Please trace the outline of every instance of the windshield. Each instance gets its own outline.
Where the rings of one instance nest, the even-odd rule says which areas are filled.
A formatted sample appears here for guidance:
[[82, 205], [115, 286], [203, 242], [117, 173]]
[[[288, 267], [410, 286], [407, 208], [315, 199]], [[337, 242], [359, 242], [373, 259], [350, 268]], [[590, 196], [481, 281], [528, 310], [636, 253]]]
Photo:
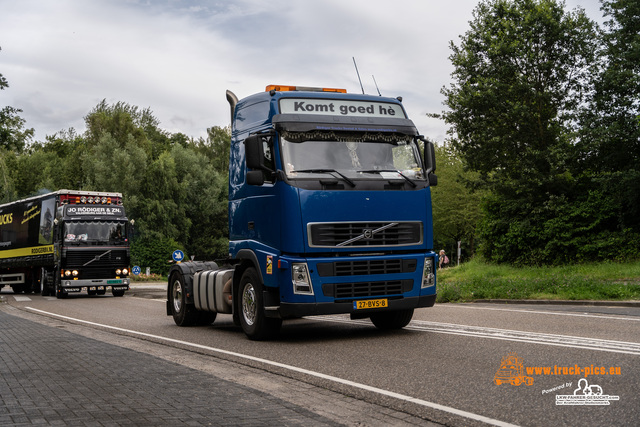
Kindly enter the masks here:
[[76, 221], [66, 222], [64, 228], [64, 237], [65, 243], [72, 244], [122, 244], [127, 241], [126, 228], [126, 223], [122, 222], [113, 222], [105, 221], [98, 222]]
[[299, 178], [301, 174], [317, 173], [338, 172], [342, 175], [351, 178], [375, 179], [397, 177], [399, 173], [410, 179], [425, 179], [417, 147], [412, 137], [406, 135], [379, 133], [298, 132], [285, 132], [281, 134], [283, 162], [288, 178]]

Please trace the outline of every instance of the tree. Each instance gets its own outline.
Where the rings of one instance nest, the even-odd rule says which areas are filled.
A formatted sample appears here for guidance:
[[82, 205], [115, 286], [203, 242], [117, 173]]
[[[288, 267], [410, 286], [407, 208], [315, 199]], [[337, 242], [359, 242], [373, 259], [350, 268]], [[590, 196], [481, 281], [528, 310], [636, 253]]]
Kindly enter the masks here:
[[478, 178], [478, 174], [465, 169], [463, 162], [450, 145], [436, 146], [436, 160], [439, 183], [432, 190], [432, 196], [434, 235], [434, 244], [436, 248], [451, 251], [457, 247], [457, 242], [462, 240], [464, 252], [467, 257], [472, 257], [475, 249], [475, 236], [477, 224], [481, 217], [481, 204], [486, 191], [473, 188]]
[[17, 198], [17, 194], [13, 177], [11, 172], [15, 171], [16, 155], [14, 152], [1, 148], [0, 149], [0, 203], [4, 203], [12, 201]]
[[[34, 129], [25, 129], [25, 120], [18, 115], [23, 110], [9, 106], [5, 106], [0, 111], [0, 149], [10, 150], [19, 153], [23, 151], [33, 137], [35, 132]], [[9, 87], [7, 79], [0, 73], [0, 91]]]
[[462, 36], [459, 46], [451, 42], [454, 84], [442, 90], [448, 110], [442, 115], [450, 126], [453, 146], [470, 169], [481, 173], [480, 178], [493, 195], [485, 209], [485, 226], [480, 229], [483, 242], [483, 252], [488, 259], [520, 263], [545, 263], [550, 254], [540, 250], [546, 243], [535, 236], [548, 220], [555, 218], [557, 201], [570, 203], [576, 180], [571, 173], [577, 119], [576, 112], [588, 89], [589, 65], [594, 59], [596, 34], [594, 25], [581, 9], [568, 13], [564, 11], [564, 4], [551, 0], [485, 0], [476, 7], [469, 31]]
[[602, 48], [600, 54], [600, 61], [596, 63], [592, 72], [594, 76], [594, 91], [587, 105], [583, 110], [581, 140], [579, 145], [582, 161], [578, 164], [581, 170], [587, 169], [592, 177], [597, 177], [591, 184], [596, 186], [617, 204], [617, 214], [611, 223], [611, 231], [632, 230], [636, 233], [640, 233], [640, 2], [633, 0], [603, 0], [602, 7], [605, 17], [610, 18], [605, 24], [605, 30], [602, 35]]

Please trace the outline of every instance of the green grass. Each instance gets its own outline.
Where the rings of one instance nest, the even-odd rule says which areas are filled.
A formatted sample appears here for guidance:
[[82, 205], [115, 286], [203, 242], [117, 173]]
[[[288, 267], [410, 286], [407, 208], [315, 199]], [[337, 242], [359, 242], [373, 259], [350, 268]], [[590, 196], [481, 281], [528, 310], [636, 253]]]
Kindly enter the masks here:
[[470, 301], [480, 299], [540, 299], [563, 300], [640, 300], [640, 261], [629, 263], [610, 263], [588, 264], [557, 267], [539, 267], [521, 268], [488, 264], [474, 260], [460, 266], [438, 271], [437, 302]]

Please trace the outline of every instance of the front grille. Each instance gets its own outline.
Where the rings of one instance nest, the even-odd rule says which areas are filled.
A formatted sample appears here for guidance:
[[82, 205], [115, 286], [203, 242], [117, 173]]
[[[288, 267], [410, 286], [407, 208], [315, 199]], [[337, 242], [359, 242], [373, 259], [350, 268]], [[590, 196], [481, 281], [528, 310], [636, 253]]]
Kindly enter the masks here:
[[410, 245], [418, 245], [422, 243], [422, 222], [342, 222], [340, 223], [309, 223], [307, 227], [310, 247], [384, 247]]
[[126, 249], [67, 249], [64, 264], [66, 268], [96, 268], [119, 267], [128, 266], [129, 262]]
[[414, 272], [418, 261], [414, 259], [384, 259], [382, 260], [364, 260], [342, 261], [327, 263], [318, 263], [317, 266], [318, 273], [321, 277], [340, 276], [370, 275], [379, 274], [397, 274]]
[[376, 297], [388, 295], [395, 295], [410, 291], [413, 286], [413, 280], [408, 279], [406, 280], [397, 280], [369, 282], [346, 283], [326, 284], [322, 285], [324, 295], [328, 297], [332, 297], [337, 299], [346, 298]]

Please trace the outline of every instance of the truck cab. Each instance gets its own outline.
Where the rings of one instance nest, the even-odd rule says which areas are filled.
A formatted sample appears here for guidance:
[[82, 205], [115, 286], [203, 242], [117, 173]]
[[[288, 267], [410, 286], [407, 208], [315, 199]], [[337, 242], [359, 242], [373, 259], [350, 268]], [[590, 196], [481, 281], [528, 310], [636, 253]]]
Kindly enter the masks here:
[[[265, 91], [240, 100], [231, 92], [227, 92], [232, 118], [229, 176], [229, 264], [234, 272], [226, 285], [231, 301], [230, 310], [249, 338], [264, 338], [279, 329], [283, 319], [326, 314], [348, 314], [353, 318], [370, 318], [378, 328], [401, 328], [409, 324], [415, 308], [433, 306], [436, 297], [435, 276], [436, 255], [433, 249], [433, 239], [430, 186], [437, 184], [433, 144], [420, 135], [398, 99], [347, 93], [343, 90], [269, 85]], [[198, 299], [198, 286], [194, 286], [194, 296]]]

